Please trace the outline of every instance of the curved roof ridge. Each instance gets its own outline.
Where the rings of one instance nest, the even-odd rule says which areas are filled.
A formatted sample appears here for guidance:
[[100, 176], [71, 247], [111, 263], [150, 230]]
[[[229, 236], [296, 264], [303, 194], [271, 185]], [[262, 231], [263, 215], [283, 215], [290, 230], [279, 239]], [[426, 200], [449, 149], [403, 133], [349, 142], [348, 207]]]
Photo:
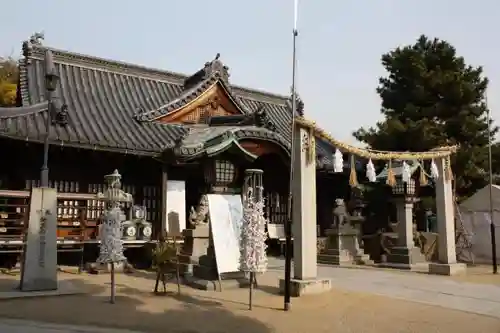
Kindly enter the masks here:
[[48, 108], [48, 102], [42, 102], [28, 106], [14, 107], [0, 107], [0, 118], [4, 119], [7, 118], [12, 118], [24, 116], [46, 111]]
[[151, 121], [164, 116], [182, 107], [195, 100], [202, 95], [209, 89], [216, 84], [220, 84], [228, 95], [234, 104], [240, 109], [243, 114], [248, 114], [249, 112], [246, 106], [241, 103], [231, 92], [231, 90], [226, 87], [226, 83], [222, 80], [221, 81], [220, 73], [216, 72], [206, 79], [201, 81], [197, 84], [181, 93], [178, 97], [155, 109], [148, 111], [138, 113], [135, 116], [138, 121]]
[[[143, 76], [149, 74], [155, 78], [179, 84], [183, 84], [184, 80], [190, 76], [187, 74], [135, 64], [129, 62], [113, 60], [101, 57], [84, 54], [37, 44], [32, 44], [30, 48], [30, 52], [29, 56], [34, 57], [43, 57], [45, 50], [50, 49], [53, 53], [56, 61], [64, 59], [73, 64], [78, 65], [96, 65], [104, 68], [101, 69], [109, 69], [113, 68], [121, 72], [126, 74], [128, 69], [133, 71], [129, 74]], [[247, 98], [260, 100], [264, 97], [269, 98], [270, 103], [282, 103], [289, 99], [289, 96], [269, 92], [257, 89], [231, 84], [231, 88], [235, 91], [236, 95]]]
[[216, 84], [212, 77], [202, 81], [196, 85], [184, 91], [178, 96], [172, 100], [158, 107], [158, 108], [146, 111], [139, 111], [134, 117], [139, 121], [150, 121], [166, 115], [170, 112], [174, 110], [182, 107], [191, 102], [204, 93], [211, 85]]

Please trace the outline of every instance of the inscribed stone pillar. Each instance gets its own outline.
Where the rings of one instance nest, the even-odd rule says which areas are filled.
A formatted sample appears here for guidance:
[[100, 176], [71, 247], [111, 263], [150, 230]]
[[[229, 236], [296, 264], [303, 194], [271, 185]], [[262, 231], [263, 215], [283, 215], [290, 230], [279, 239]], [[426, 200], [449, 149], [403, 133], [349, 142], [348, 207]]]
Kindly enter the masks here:
[[294, 155], [292, 193], [293, 198], [292, 213], [292, 232], [294, 239], [293, 245], [294, 255], [294, 278], [302, 280], [307, 279], [315, 279], [317, 275], [317, 264], [316, 260], [317, 256], [316, 199], [316, 168], [315, 157], [309, 162], [308, 157], [309, 132], [305, 129], [299, 128], [294, 132], [293, 143]]
[[432, 263], [429, 269], [430, 273], [445, 275], [452, 275], [465, 270], [465, 264], [457, 264], [456, 257], [455, 232], [455, 209], [452, 185], [452, 180], [447, 178], [446, 162], [446, 158], [435, 159], [435, 162], [439, 173], [439, 177], [436, 181], [436, 199], [438, 239], [438, 263]]
[[57, 193], [55, 189], [49, 188], [33, 188], [31, 192], [29, 221], [26, 242], [23, 266], [22, 267], [20, 289], [23, 291], [42, 291], [55, 290], [58, 288], [57, 273]]
[[[310, 156], [310, 144], [315, 145], [314, 137], [310, 138], [309, 130], [296, 126], [293, 132], [293, 150], [294, 159], [291, 166], [293, 168], [292, 191], [293, 200], [292, 211], [293, 260], [294, 266], [293, 278], [291, 282], [291, 295], [296, 297], [306, 294], [318, 293], [329, 290], [331, 287], [330, 279], [317, 279], [317, 249], [316, 194], [316, 165], [315, 160], [316, 156]], [[282, 293], [285, 288], [285, 281], [280, 279], [280, 289]]]

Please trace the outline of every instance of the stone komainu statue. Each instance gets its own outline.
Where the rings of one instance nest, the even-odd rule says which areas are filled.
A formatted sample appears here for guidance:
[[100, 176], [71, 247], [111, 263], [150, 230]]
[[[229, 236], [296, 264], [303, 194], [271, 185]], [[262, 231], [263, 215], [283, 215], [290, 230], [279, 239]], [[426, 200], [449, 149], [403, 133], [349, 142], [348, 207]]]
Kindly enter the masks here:
[[335, 199], [335, 206], [333, 210], [333, 222], [332, 226], [333, 228], [337, 228], [349, 223], [349, 216], [343, 199]]
[[200, 199], [199, 203], [196, 208], [192, 207], [191, 208], [189, 218], [190, 223], [194, 226], [200, 225], [204, 225], [208, 223], [209, 211], [208, 196], [206, 195], [202, 195]]

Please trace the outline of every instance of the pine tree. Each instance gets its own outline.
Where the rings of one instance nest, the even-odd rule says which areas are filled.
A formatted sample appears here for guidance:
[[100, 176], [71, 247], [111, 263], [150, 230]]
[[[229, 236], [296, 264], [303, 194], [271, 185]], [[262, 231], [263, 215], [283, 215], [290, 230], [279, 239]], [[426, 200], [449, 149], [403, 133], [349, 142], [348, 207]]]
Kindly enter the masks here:
[[[369, 129], [360, 128], [352, 134], [359, 140], [368, 144], [372, 149], [406, 151], [425, 151], [439, 146], [459, 144], [460, 148], [458, 152], [452, 159], [452, 167], [455, 174], [457, 195], [467, 197], [486, 184], [488, 166], [487, 159], [488, 131], [487, 108], [485, 101], [485, 94], [488, 84], [481, 67], [474, 67], [466, 64], [463, 58], [458, 56], [455, 48], [446, 41], [421, 36], [415, 44], [400, 47], [382, 56], [382, 64], [388, 73], [387, 77], [380, 78], [377, 91], [382, 100], [382, 108], [381, 112], [385, 119]], [[496, 134], [498, 127], [491, 125], [492, 134]]]
[[16, 100], [17, 89], [17, 85], [19, 77], [19, 73], [17, 63], [14, 59], [10, 58], [0, 58], [0, 107], [6, 107], [15, 106]]

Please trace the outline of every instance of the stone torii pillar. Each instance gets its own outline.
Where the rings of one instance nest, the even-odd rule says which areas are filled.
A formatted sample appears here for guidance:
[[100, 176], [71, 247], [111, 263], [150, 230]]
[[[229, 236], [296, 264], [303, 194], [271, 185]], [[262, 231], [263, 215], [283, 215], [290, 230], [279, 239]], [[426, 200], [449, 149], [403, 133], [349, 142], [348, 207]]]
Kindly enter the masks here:
[[457, 263], [456, 256], [455, 229], [455, 213], [454, 200], [452, 186], [452, 182], [447, 175], [449, 166], [447, 164], [448, 158], [444, 157], [435, 160], [436, 165], [439, 173], [439, 178], [435, 180], [436, 192], [437, 226], [438, 232], [438, 262], [431, 263], [429, 267], [429, 273], [443, 275], [454, 275], [465, 271], [466, 265], [461, 263]]
[[[313, 133], [300, 125], [296, 125], [293, 131], [293, 162], [292, 196], [293, 200], [292, 211], [292, 224], [293, 250], [294, 256], [293, 261], [294, 265], [293, 276], [291, 280], [291, 296], [297, 297], [301, 295], [319, 293], [327, 291], [331, 289], [331, 279], [317, 278], [317, 248], [316, 193], [316, 157], [314, 151], [315, 141]], [[281, 292], [283, 292], [285, 287], [285, 282], [282, 278], [279, 283]]]

